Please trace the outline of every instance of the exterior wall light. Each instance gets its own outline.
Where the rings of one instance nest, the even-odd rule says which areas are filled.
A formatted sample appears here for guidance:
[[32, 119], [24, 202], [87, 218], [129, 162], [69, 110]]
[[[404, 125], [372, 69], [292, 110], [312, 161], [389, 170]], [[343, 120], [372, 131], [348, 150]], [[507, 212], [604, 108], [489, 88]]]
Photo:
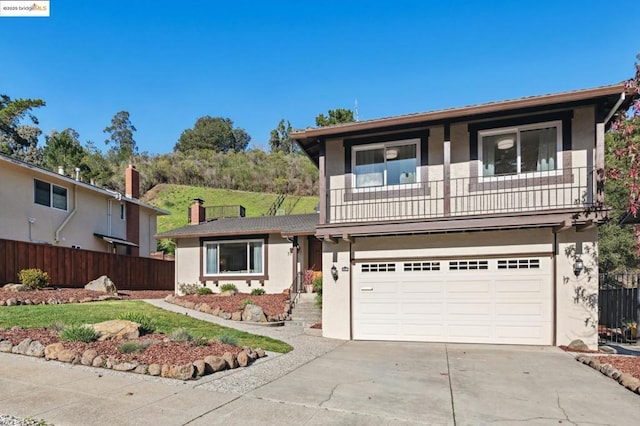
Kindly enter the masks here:
[[578, 277], [581, 273], [583, 271], [584, 267], [583, 261], [578, 257], [575, 261], [573, 267], [573, 271], [576, 277]]
[[331, 269], [331, 274], [334, 281], [337, 281], [338, 277], [338, 272], [337, 268], [334, 263]]

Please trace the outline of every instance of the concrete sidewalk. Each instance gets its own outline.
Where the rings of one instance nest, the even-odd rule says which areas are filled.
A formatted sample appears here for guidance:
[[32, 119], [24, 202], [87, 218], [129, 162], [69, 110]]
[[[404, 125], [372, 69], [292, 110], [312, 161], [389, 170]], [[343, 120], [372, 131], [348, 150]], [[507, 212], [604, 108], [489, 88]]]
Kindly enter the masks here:
[[268, 357], [247, 368], [208, 376], [200, 380], [185, 382], [66, 364], [10, 354], [0, 354], [0, 413], [45, 420], [56, 425], [113, 425], [308, 424], [312, 425], [337, 424], [387, 425], [438, 424], [472, 425], [493, 423], [512, 424], [601, 424], [622, 425], [638, 423], [635, 413], [640, 397], [556, 348], [383, 342], [342, 342], [305, 335], [301, 329], [282, 327], [276, 329], [227, 322], [223, 325], [258, 328], [255, 332], [288, 341], [296, 348], [289, 354]]

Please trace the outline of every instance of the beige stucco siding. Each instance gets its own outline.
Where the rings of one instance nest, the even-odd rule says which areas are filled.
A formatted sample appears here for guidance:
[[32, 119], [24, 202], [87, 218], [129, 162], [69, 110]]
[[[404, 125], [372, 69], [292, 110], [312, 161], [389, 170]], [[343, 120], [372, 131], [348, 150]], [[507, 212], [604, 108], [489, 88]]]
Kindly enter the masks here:
[[[556, 320], [553, 326], [556, 345], [565, 345], [578, 338], [593, 348], [597, 348], [597, 335], [594, 326], [597, 322], [597, 307], [589, 307], [585, 301], [575, 301], [576, 288], [584, 287], [588, 294], [597, 293], [597, 246], [592, 242], [597, 240], [596, 230], [579, 233], [571, 230], [558, 234], [557, 256], [553, 256], [554, 250], [554, 235], [551, 228], [526, 230], [494, 231], [439, 235], [358, 238], [351, 246], [345, 242], [324, 244], [324, 277], [331, 277], [330, 270], [334, 263], [340, 272], [337, 283], [327, 278], [323, 288], [323, 336], [332, 338], [351, 339], [351, 297], [353, 261], [364, 260], [405, 259], [454, 259], [462, 257], [479, 259], [500, 256], [528, 256], [551, 257], [556, 266], [549, 273], [549, 284], [555, 288], [555, 300], [550, 302], [554, 308]], [[574, 258], [565, 254], [577, 245], [582, 245], [582, 258], [591, 271], [576, 278], [572, 271]], [[343, 272], [342, 268], [348, 268], [350, 272]]]
[[[223, 274], [215, 276], [205, 277], [205, 281], [200, 280], [201, 265], [204, 260], [204, 255], [200, 247], [200, 240], [196, 238], [178, 240], [176, 250], [176, 292], [180, 291], [180, 284], [190, 284], [197, 283], [204, 284], [215, 292], [219, 292], [219, 286], [228, 283], [235, 284], [239, 292], [250, 293], [252, 289], [259, 287], [264, 288], [267, 293], [279, 293], [291, 286], [294, 277], [293, 273], [294, 269], [292, 247], [292, 243], [279, 235], [270, 234], [266, 248], [268, 278], [264, 280], [249, 276], [241, 279], [226, 278]], [[238, 240], [246, 239], [239, 235]], [[206, 240], [216, 241], [213, 237]]]

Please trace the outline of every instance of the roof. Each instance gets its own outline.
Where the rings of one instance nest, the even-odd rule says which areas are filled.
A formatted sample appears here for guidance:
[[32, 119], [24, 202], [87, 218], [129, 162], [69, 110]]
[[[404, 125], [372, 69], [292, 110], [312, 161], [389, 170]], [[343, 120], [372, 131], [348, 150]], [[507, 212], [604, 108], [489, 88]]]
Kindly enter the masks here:
[[[300, 130], [296, 130], [291, 133], [291, 138], [297, 141], [313, 161], [317, 164], [319, 156], [319, 146], [318, 141], [322, 139], [336, 138], [360, 134], [378, 132], [422, 125], [432, 125], [444, 122], [461, 121], [471, 118], [479, 118], [495, 113], [517, 112], [558, 105], [577, 105], [595, 101], [601, 102], [605, 108], [621, 107], [617, 103], [623, 93], [629, 93], [623, 82], [612, 85], [571, 91], [559, 93], [525, 97], [521, 98], [426, 112], [354, 122], [345, 124]], [[628, 96], [623, 106], [628, 105], [632, 96]]]
[[86, 183], [81, 181], [77, 181], [72, 178], [23, 161], [0, 154], [0, 162], [10, 163], [46, 176], [67, 182], [71, 185], [75, 185], [104, 195], [108, 197], [113, 197], [126, 202], [138, 205], [147, 209], [154, 211], [158, 215], [170, 215], [170, 212], [145, 203], [135, 198], [128, 197], [123, 194], [110, 190]]
[[217, 236], [252, 235], [253, 234], [272, 234], [276, 233], [284, 236], [307, 235], [314, 235], [316, 227], [319, 222], [319, 216], [316, 212], [310, 214], [250, 217], [230, 218], [222, 218], [194, 225], [187, 225], [180, 228], [155, 235], [156, 239], [165, 238], [187, 238]]

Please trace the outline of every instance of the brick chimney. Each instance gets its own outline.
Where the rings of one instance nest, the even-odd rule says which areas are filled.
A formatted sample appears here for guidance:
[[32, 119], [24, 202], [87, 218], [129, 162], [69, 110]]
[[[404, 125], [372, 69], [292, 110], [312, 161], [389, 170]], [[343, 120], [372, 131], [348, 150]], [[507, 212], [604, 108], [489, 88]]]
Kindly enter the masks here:
[[140, 192], [139, 173], [131, 163], [125, 171], [125, 195], [128, 197], [138, 199], [140, 196]]
[[190, 207], [190, 224], [195, 225], [206, 221], [205, 213], [205, 209], [203, 205], [203, 200], [199, 198], [195, 198], [193, 203]]

